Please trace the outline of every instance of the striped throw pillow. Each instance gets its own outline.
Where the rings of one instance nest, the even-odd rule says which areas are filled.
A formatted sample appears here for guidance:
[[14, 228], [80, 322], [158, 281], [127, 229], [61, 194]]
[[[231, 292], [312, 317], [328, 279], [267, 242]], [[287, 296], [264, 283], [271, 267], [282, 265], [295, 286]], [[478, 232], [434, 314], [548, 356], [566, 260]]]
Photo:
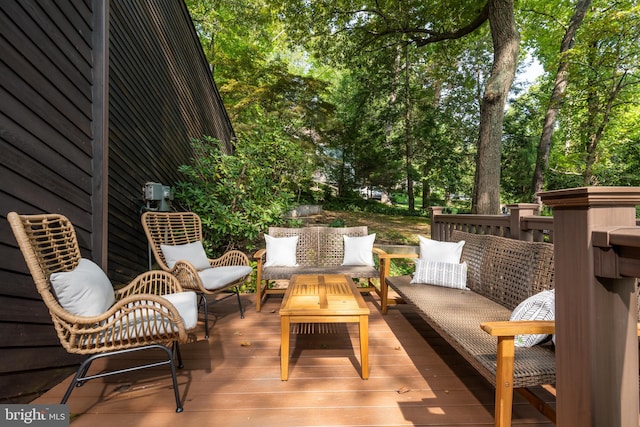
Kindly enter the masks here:
[[411, 281], [412, 284], [426, 284], [461, 289], [468, 289], [466, 286], [467, 270], [467, 266], [466, 262], [462, 263], [451, 263], [439, 261], [432, 261], [421, 259], [415, 259], [416, 270]]
[[[526, 299], [517, 306], [512, 313], [510, 320], [555, 320], [555, 294], [554, 290], [545, 290]], [[550, 335], [540, 334], [530, 334], [528, 335], [519, 335], [515, 337], [515, 347], [529, 347], [546, 341]]]

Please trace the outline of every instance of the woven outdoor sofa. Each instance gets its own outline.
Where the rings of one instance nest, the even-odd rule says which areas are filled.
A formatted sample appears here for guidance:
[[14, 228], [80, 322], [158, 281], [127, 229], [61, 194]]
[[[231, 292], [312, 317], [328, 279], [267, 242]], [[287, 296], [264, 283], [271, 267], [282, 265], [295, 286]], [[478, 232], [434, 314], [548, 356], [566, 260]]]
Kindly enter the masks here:
[[[340, 228], [317, 226], [299, 228], [269, 227], [268, 236], [276, 238], [298, 237], [295, 255], [297, 266], [265, 266], [267, 258], [267, 248], [260, 249], [254, 254], [254, 258], [257, 262], [257, 272], [256, 279], [258, 296], [255, 310], [260, 311], [263, 299], [270, 294], [285, 294], [286, 288], [281, 287], [271, 288], [272, 281], [287, 281], [294, 274], [346, 274], [353, 278], [367, 279], [368, 286], [360, 288], [362, 292], [379, 291], [373, 284], [373, 279], [380, 279], [380, 272], [372, 265], [343, 265], [345, 250], [344, 236], [352, 238], [369, 236], [367, 226], [345, 227]], [[371, 247], [371, 253], [379, 256], [386, 254], [382, 249]]]
[[[394, 289], [406, 303], [411, 304], [422, 317], [485, 378], [496, 387], [495, 426], [511, 426], [513, 391], [515, 388], [555, 423], [555, 411], [540, 401], [526, 387], [555, 383], [555, 359], [554, 346], [549, 342], [529, 347], [514, 347], [514, 336], [524, 334], [554, 334], [554, 321], [509, 321], [512, 311], [527, 298], [554, 287], [553, 244], [526, 242], [489, 235], [471, 234], [454, 230], [449, 241], [454, 242], [465, 241], [460, 261], [467, 263], [467, 290], [424, 284], [411, 284], [411, 276], [387, 277], [381, 287], [382, 311], [386, 314], [388, 299], [388, 287]], [[407, 254], [413, 258], [418, 255]]]

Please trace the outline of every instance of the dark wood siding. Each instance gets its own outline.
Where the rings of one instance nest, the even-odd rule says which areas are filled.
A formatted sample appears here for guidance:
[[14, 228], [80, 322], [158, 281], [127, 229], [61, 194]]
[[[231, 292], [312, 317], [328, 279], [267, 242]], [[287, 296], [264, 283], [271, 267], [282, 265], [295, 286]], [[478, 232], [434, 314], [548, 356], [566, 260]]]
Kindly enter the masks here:
[[70, 356], [60, 347], [47, 310], [40, 300], [5, 218], [8, 211], [15, 210], [23, 213], [62, 212], [75, 223], [85, 256], [91, 256], [92, 170], [91, 87], [92, 70], [91, 23], [92, 12], [86, 3], [78, 1], [64, 3], [29, 1], [1, 1], [0, 7], [0, 142], [2, 146], [0, 161], [0, 304], [3, 308], [0, 312], [0, 399], [49, 387], [68, 372], [67, 367], [78, 363], [78, 357]]
[[[222, 104], [185, 5], [181, 0], [68, 0], [50, 1], [28, 0], [1, 0], [0, 5], [0, 194], [0, 317], [0, 401], [22, 401], [56, 383], [80, 360], [69, 355], [60, 347], [45, 307], [40, 300], [6, 220], [8, 211], [23, 213], [59, 212], [68, 216], [75, 225], [84, 255], [108, 266], [108, 273], [114, 284], [125, 282], [147, 268], [147, 250], [139, 219], [142, 206], [141, 189], [146, 181], [156, 181], [172, 186], [178, 178], [177, 168], [191, 157], [190, 139], [204, 135], [216, 136], [230, 152], [233, 130]], [[101, 76], [109, 77], [108, 91], [101, 91]]]
[[[141, 195], [144, 182], [159, 182], [172, 186], [179, 178], [177, 167], [190, 161], [191, 153], [190, 140], [205, 135], [213, 136], [228, 144], [233, 134], [185, 5], [179, 1], [158, 1], [154, 2], [120, 1], [111, 3], [110, 26], [110, 83], [109, 242], [109, 268], [113, 279], [123, 281], [148, 265], [147, 244], [138, 218], [144, 205]], [[216, 116], [211, 111], [220, 111]]]

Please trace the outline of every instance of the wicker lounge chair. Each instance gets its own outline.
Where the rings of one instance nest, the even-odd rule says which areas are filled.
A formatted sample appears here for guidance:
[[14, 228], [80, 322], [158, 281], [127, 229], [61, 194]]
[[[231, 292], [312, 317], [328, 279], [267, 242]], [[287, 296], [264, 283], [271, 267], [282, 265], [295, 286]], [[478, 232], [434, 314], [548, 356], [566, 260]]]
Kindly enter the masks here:
[[[178, 358], [178, 366], [182, 367], [179, 344], [188, 341], [188, 330], [197, 326], [197, 299], [192, 292], [183, 292], [179, 282], [171, 275], [161, 271], [143, 273], [126, 286], [115, 291], [101, 269], [90, 261], [82, 258], [73, 226], [66, 217], [57, 214], [25, 215], [10, 212], [7, 217], [38, 291], [49, 311], [60, 342], [68, 353], [90, 356], [79, 367], [61, 402], [66, 403], [73, 389], [89, 380], [136, 370], [166, 365], [170, 367], [178, 412], [183, 412], [179, 394], [174, 359]], [[152, 349], [166, 352], [164, 360], [87, 376], [90, 365], [97, 359], [114, 355]]]
[[[198, 293], [205, 315], [205, 337], [209, 338], [207, 295], [213, 295], [230, 289], [234, 290], [237, 296], [241, 318], [244, 318], [239, 286], [247, 280], [252, 270], [248, 257], [242, 252], [235, 250], [229, 251], [216, 259], [206, 259], [206, 254], [203, 254], [204, 259], [199, 263], [192, 258], [193, 252], [184, 253], [182, 250], [192, 245], [202, 243], [202, 232], [201, 219], [197, 214], [190, 212], [149, 212], [142, 214], [142, 224], [155, 259], [161, 269], [176, 276], [185, 290], [192, 290]], [[184, 257], [178, 256], [172, 261], [167, 256], [169, 250], [183, 252]]]

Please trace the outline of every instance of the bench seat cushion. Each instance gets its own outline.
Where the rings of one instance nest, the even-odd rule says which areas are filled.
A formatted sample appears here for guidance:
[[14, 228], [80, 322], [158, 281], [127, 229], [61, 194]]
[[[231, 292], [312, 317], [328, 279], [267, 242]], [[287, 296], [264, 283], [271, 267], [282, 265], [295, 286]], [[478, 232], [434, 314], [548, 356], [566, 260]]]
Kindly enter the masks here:
[[[387, 284], [393, 289], [408, 303], [412, 305], [426, 321], [480, 373], [495, 386], [497, 339], [489, 335], [480, 328], [480, 324], [487, 321], [509, 320], [511, 311], [497, 303], [472, 291], [419, 284], [410, 284], [411, 276], [400, 276], [386, 278]], [[543, 384], [555, 384], [555, 354], [551, 345], [544, 344], [528, 348], [516, 348], [513, 386], [517, 388]]]
[[310, 266], [288, 267], [263, 267], [262, 272], [262, 279], [267, 280], [288, 280], [294, 274], [346, 274], [354, 278], [378, 278], [380, 274], [374, 267], [368, 266], [351, 266], [353, 265], [343, 266]]

